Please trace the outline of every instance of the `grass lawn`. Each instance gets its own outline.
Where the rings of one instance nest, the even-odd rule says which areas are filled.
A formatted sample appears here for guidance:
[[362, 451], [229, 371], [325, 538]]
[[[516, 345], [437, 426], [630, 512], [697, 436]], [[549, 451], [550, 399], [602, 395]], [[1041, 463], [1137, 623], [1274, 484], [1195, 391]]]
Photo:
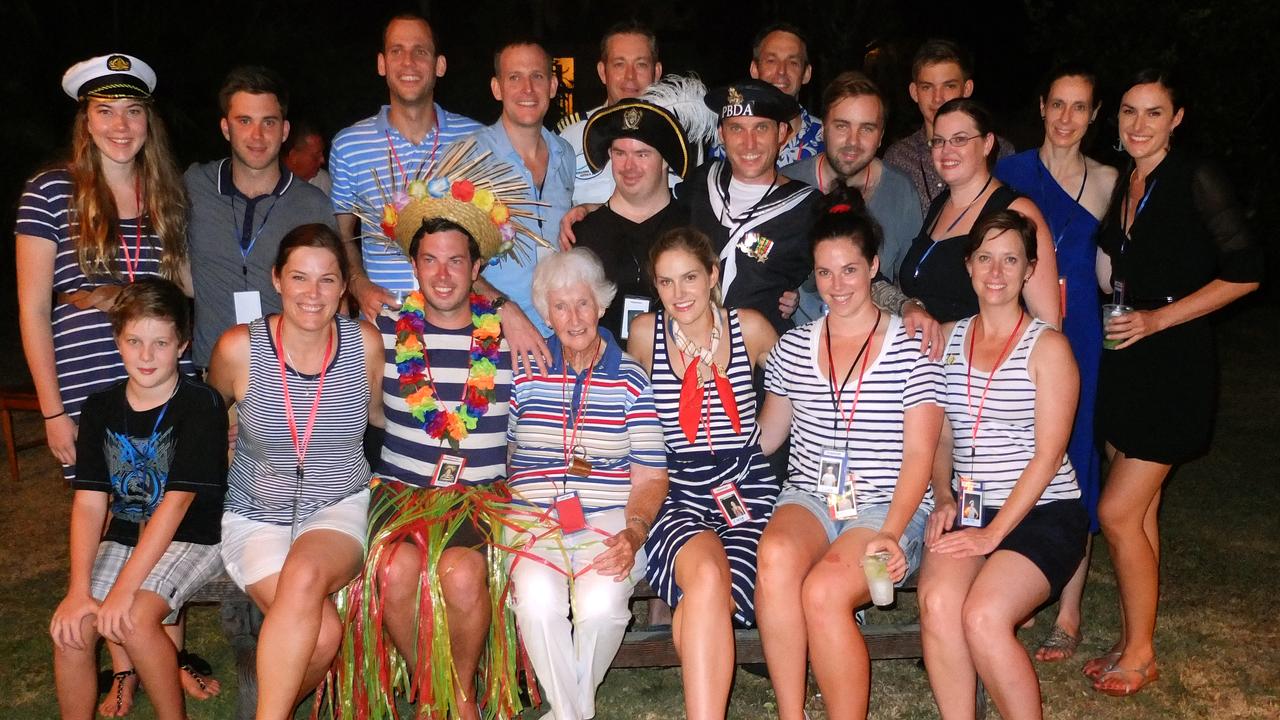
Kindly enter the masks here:
[[[1060, 665], [1039, 665], [1046, 717], [1063, 719], [1280, 718], [1280, 585], [1274, 578], [1280, 554], [1280, 526], [1275, 509], [1280, 505], [1280, 375], [1275, 369], [1280, 309], [1256, 306], [1232, 315], [1220, 328], [1223, 387], [1217, 434], [1211, 455], [1178, 470], [1167, 489], [1161, 521], [1163, 539], [1162, 600], [1157, 642], [1162, 679], [1135, 698], [1115, 699], [1093, 693], [1077, 669], [1083, 659], [1107, 650], [1117, 631], [1116, 588], [1104, 540], [1097, 543], [1086, 597], [1085, 640], [1076, 659]], [[23, 482], [2, 481], [6, 490], [0, 508], [0, 634], [0, 718], [57, 718], [47, 622], [65, 587], [67, 527], [70, 497], [47, 450], [35, 449], [22, 453]], [[599, 691], [598, 716], [601, 720], [667, 720], [682, 716], [679, 671], [673, 670], [614, 670]], [[931, 718], [937, 716], [923, 671], [913, 661], [887, 661], [873, 664], [872, 718]], [[188, 645], [212, 662], [223, 685], [223, 697], [187, 706], [192, 720], [231, 717], [235, 690], [234, 669], [213, 609], [196, 607], [190, 611]], [[772, 717], [772, 694], [766, 681], [739, 671], [730, 717], [747, 719]], [[1032, 647], [1053, 621], [1052, 611], [1045, 611], [1022, 637]], [[36, 437], [43, 431], [34, 415], [24, 414], [18, 422], [19, 437]], [[153, 718], [143, 692], [131, 718]], [[809, 710], [815, 720], [826, 717], [816, 699]], [[885, 621], [885, 615], [873, 611], [871, 621]]]

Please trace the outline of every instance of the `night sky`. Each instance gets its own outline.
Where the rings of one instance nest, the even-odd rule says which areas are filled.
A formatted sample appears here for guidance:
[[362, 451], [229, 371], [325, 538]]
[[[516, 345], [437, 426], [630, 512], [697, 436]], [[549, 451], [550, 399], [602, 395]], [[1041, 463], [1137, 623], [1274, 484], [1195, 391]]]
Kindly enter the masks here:
[[[24, 179], [64, 155], [75, 105], [59, 88], [61, 75], [71, 63], [99, 54], [125, 52], [144, 58], [158, 73], [157, 103], [169, 127], [180, 167], [228, 154], [218, 128], [217, 89], [226, 71], [239, 63], [271, 65], [284, 76], [292, 92], [291, 117], [307, 117], [328, 134], [371, 114], [388, 98], [375, 64], [382, 25], [395, 12], [412, 10], [428, 16], [450, 66], [437, 88], [437, 99], [449, 109], [492, 123], [499, 111], [487, 88], [494, 45], [513, 34], [540, 36], [552, 54], [578, 59], [577, 108], [593, 108], [603, 97], [594, 69], [601, 31], [623, 17], [635, 17], [656, 29], [666, 72], [697, 71], [710, 86], [746, 76], [752, 35], [775, 19], [793, 22], [808, 32], [815, 77], [800, 99], [816, 113], [821, 86], [842, 69], [862, 68], [870, 51], [876, 62], [864, 66], [892, 99], [888, 142], [915, 129], [920, 119], [906, 92], [911, 55], [922, 38], [949, 37], [967, 46], [976, 58], [976, 95], [992, 107], [1000, 121], [997, 128], [1020, 149], [1040, 143], [1040, 125], [1035, 103], [1039, 79], [1057, 61], [1082, 58], [1096, 65], [1104, 81], [1104, 106], [1087, 152], [1109, 163], [1120, 160], [1108, 147], [1114, 140], [1115, 85], [1135, 69], [1152, 63], [1172, 66], [1183, 74], [1189, 112], [1174, 141], [1199, 148], [1224, 162], [1258, 227], [1276, 227], [1276, 140], [1277, 84], [1260, 78], [1280, 65], [1280, 47], [1270, 35], [1280, 24], [1280, 4], [1257, 0], [1151, 3], [1126, 0], [939, 2], [875, 0], [840, 2], [706, 2], [650, 0], [634, 3], [547, 0], [468, 2], [213, 2], [4, 0], [0, 13], [4, 42], [0, 44], [0, 88], [10, 103], [0, 119], [8, 147], [0, 171], [0, 192], [6, 197], [0, 223], [12, 228], [13, 210]], [[0, 274], [12, 278], [12, 247], [6, 242]], [[0, 308], [14, 307], [11, 281]]]

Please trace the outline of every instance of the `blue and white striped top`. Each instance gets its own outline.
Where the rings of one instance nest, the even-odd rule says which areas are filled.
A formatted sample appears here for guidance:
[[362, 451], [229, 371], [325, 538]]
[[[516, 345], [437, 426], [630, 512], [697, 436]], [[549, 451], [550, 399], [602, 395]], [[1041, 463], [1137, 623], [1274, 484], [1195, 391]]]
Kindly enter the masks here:
[[[102, 391], [128, 377], [115, 344], [109, 320], [105, 312], [92, 308], [81, 310], [70, 304], [62, 304], [55, 301], [52, 307], [52, 325], [55, 362], [61, 401], [68, 415], [78, 421], [81, 405], [89, 395]], [[18, 207], [15, 233], [45, 239], [55, 244], [53, 291], [57, 294], [128, 282], [124, 250], [118, 247], [116, 258], [117, 276], [86, 276], [80, 267], [70, 225], [71, 204], [74, 190], [69, 173], [63, 168], [37, 174], [26, 185]], [[139, 258], [135, 267], [135, 277], [159, 277], [161, 272], [162, 244], [145, 217], [120, 220], [120, 234], [129, 245], [131, 259], [138, 240], [139, 221], [142, 225]], [[69, 480], [74, 479], [74, 466], [63, 466], [64, 476]], [[192, 370], [188, 357], [181, 367], [189, 375]]]
[[[379, 477], [421, 487], [429, 487], [440, 455], [461, 455], [466, 461], [459, 483], [465, 485], [481, 485], [506, 478], [506, 436], [508, 407], [512, 381], [510, 352], [505, 339], [501, 342], [497, 371], [494, 379], [495, 397], [473, 431], [464, 438], [458, 451], [454, 451], [445, 440], [431, 438], [410, 412], [407, 403], [399, 394], [399, 374], [395, 360], [395, 325], [400, 313], [386, 309], [377, 319], [377, 327], [382, 335], [385, 353], [382, 389], [386, 432], [376, 473]], [[427, 322], [423, 342], [437, 395], [450, 410], [456, 410], [469, 375], [473, 325], [451, 330], [439, 328]]]
[[[565, 370], [559, 338], [553, 336], [547, 341], [554, 363], [545, 375], [538, 369], [533, 377], [522, 373], [515, 377], [507, 439], [517, 445], [512, 456], [510, 486], [518, 499], [547, 508], [555, 496], [569, 490], [577, 491], [585, 509], [595, 511], [625, 507], [631, 489], [630, 470], [632, 463], [661, 469], [667, 467], [661, 427], [657, 417], [648, 377], [637, 362], [624, 354], [607, 329], [597, 328], [605, 344], [604, 354], [591, 371], [590, 386], [586, 385], [587, 368], [573, 375]], [[578, 411], [582, 412], [576, 438], [593, 470], [588, 478], [566, 475], [565, 436], [574, 437]]]
[[[332, 141], [329, 168], [332, 179], [331, 197], [335, 214], [354, 214], [354, 207], [375, 218], [380, 217], [384, 204], [383, 189], [390, 193], [393, 176], [397, 189], [404, 189], [404, 174], [413, 175], [429, 170], [433, 157], [437, 162], [444, 157], [450, 145], [478, 131], [482, 126], [474, 120], [445, 110], [435, 104], [436, 123], [434, 130], [416, 145], [404, 137], [388, 121], [389, 106], [383, 106], [377, 115], [364, 119], [339, 132]], [[410, 264], [393, 240], [386, 239], [379, 226], [361, 221], [362, 255], [367, 274], [373, 282], [390, 290], [409, 292], [417, 288]], [[399, 165], [392, 156], [391, 147], [399, 159]]]
[[[784, 333], [766, 362], [765, 388], [769, 392], [789, 398], [792, 405], [791, 442], [787, 484], [815, 493], [821, 452], [829, 448], [843, 451], [846, 447], [858, 480], [856, 493], [859, 504], [887, 504], [891, 502], [901, 468], [904, 449], [904, 418], [907, 410], [925, 403], [940, 405], [943, 381], [941, 367], [919, 351], [919, 340], [907, 335], [900, 317], [891, 314], [880, 352], [867, 366], [851, 429], [846, 438], [845, 421], [836, 414], [830, 381], [819, 369], [827, 366], [825, 357], [819, 357], [818, 348], [825, 321], [820, 319]], [[841, 411], [847, 415], [852, 407], [858, 366], [841, 396]], [[932, 492], [927, 490], [921, 507], [932, 508]]]
[[753, 375], [742, 332], [737, 309], [727, 309], [728, 323], [721, 341], [730, 343], [730, 361], [725, 374], [733, 391], [742, 433], [735, 433], [714, 382], [709, 378], [704, 384], [704, 410], [709, 418], [710, 440], [713, 447], [708, 447], [708, 429], [706, 421], [699, 425], [696, 442], [690, 444], [679, 422], [679, 409], [684, 379], [676, 375], [672, 365], [672, 357], [681, 354], [678, 346], [670, 340], [669, 321], [664, 310], [659, 307], [655, 319], [652, 383], [656, 406], [665, 414], [664, 433], [666, 446], [671, 453], [721, 451], [753, 446], [759, 442], [756, 396], [753, 385]]
[[[975, 448], [973, 431], [978, 405], [989, 374], [969, 367], [967, 332], [972, 320], [972, 316], [957, 322], [946, 344], [943, 367], [945, 376], [944, 405], [954, 436], [953, 465], [955, 474], [974, 478], [984, 495], [983, 504], [987, 509], [1002, 506], [1035, 452], [1035, 387], [1028, 373], [1028, 362], [1037, 340], [1050, 325], [1033, 318], [991, 382], [984, 406]], [[1074, 470], [1064, 452], [1061, 465], [1036, 504], [1081, 497]]]
[[[294, 514], [297, 457], [285, 412], [274, 334], [278, 316], [272, 315], [249, 323], [250, 343], [249, 385], [238, 405], [238, 437], [228, 477], [225, 510], [252, 520], [279, 525], [290, 525]], [[364, 457], [362, 443], [367, 423], [370, 394], [360, 324], [338, 314], [335, 354], [328, 367], [314, 427], [304, 461], [304, 477], [296, 516], [299, 522], [367, 487], [370, 477], [369, 465]], [[320, 375], [301, 375], [286, 364], [286, 374], [295, 425], [301, 440], [317, 388]]]

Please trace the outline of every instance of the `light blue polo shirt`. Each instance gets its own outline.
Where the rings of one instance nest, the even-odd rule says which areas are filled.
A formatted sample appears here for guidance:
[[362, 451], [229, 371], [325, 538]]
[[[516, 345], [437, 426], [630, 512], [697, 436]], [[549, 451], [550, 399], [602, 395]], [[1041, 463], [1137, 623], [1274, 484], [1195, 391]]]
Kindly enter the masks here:
[[392, 291], [410, 292], [417, 288], [412, 266], [394, 241], [387, 239], [376, 223], [386, 202], [383, 191], [390, 193], [393, 176], [398, 189], [404, 189], [404, 176], [428, 171], [433, 156], [437, 162], [445, 155], [450, 145], [471, 135], [483, 127], [472, 119], [446, 110], [435, 104], [436, 121], [434, 130], [416, 144], [403, 137], [388, 121], [389, 106], [383, 106], [377, 115], [365, 119], [339, 132], [333, 139], [329, 163], [332, 185], [331, 196], [334, 214], [355, 214], [355, 208], [375, 219], [375, 225], [361, 220], [362, 254], [367, 275], [375, 283]]
[[[549, 241], [553, 248], [558, 247], [559, 225], [562, 217], [573, 205], [575, 162], [574, 152], [568, 142], [543, 127], [541, 133], [549, 151], [548, 165], [542, 186], [535, 186], [532, 175], [513, 147], [500, 120], [474, 133], [479, 150], [488, 150], [497, 161], [509, 165], [531, 189], [531, 197], [547, 206], [517, 205], [536, 214], [537, 218], [517, 218], [520, 222]], [[531, 299], [533, 258], [542, 258], [555, 250], [539, 247], [529, 239], [520, 234], [518, 241], [522, 263], [509, 256], [484, 268], [483, 275], [494, 287], [517, 303], [544, 337], [551, 331], [534, 308]]]

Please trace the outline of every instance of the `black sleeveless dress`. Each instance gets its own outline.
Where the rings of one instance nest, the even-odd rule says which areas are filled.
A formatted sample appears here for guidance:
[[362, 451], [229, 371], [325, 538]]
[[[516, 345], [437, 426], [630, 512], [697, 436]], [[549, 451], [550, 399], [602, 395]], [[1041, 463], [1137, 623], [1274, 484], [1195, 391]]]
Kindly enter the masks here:
[[[904, 293], [923, 302], [931, 315], [941, 323], [952, 322], [978, 313], [978, 302], [964, 264], [968, 233], [933, 241], [930, 233], [950, 195], [948, 188], [933, 200], [920, 232], [912, 242], [899, 268], [899, 284]], [[1020, 195], [1007, 186], [999, 185], [991, 194], [975, 218], [975, 222], [992, 213], [1008, 208]]]

